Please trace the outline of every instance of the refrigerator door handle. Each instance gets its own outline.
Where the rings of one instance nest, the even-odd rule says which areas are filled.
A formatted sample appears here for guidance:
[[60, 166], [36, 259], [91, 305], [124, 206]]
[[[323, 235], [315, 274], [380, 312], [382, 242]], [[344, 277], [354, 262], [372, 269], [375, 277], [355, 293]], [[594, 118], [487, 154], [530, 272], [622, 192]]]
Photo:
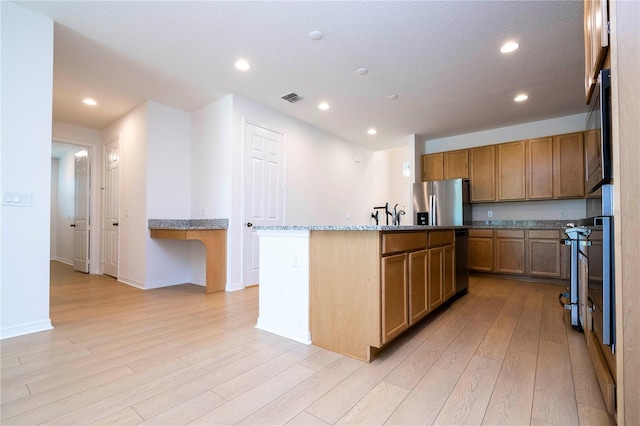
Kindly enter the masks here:
[[430, 195], [429, 198], [429, 225], [432, 226], [436, 226], [437, 222], [437, 214], [436, 207], [437, 203], [435, 195]]

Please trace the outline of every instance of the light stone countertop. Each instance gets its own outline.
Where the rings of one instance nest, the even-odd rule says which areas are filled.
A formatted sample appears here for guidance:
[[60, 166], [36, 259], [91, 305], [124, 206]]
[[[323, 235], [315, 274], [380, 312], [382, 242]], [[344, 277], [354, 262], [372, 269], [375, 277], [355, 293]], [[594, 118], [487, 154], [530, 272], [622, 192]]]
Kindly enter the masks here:
[[471, 226], [439, 226], [405, 225], [396, 226], [386, 225], [293, 225], [271, 226], [255, 226], [255, 230], [298, 230], [321, 231], [403, 231], [426, 230], [451, 229], [537, 229], [562, 230], [566, 228], [567, 223], [577, 222], [573, 220], [507, 220], [497, 220], [495, 221], [473, 221]]
[[176, 230], [211, 230], [228, 229], [228, 219], [148, 219], [148, 228], [151, 229]]

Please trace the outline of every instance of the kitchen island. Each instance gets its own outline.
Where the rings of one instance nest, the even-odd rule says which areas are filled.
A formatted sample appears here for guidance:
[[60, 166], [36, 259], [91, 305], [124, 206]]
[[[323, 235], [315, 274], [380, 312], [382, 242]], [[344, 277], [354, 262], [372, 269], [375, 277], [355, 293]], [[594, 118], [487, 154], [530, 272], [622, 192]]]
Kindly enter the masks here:
[[456, 294], [455, 279], [454, 227], [404, 226], [274, 226], [257, 228], [260, 239], [260, 306], [257, 327], [304, 343], [310, 343], [360, 360], [371, 361], [379, 351], [416, 323]]

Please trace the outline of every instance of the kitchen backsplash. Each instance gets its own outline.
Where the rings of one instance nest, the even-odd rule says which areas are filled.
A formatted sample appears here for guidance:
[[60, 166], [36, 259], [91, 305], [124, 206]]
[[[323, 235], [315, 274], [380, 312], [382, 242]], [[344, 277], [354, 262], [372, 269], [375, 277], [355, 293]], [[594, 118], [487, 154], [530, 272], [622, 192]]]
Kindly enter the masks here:
[[572, 199], [570, 200], [528, 201], [518, 202], [488, 203], [472, 204], [472, 221], [521, 220], [576, 220], [586, 217], [586, 201], [583, 199]]

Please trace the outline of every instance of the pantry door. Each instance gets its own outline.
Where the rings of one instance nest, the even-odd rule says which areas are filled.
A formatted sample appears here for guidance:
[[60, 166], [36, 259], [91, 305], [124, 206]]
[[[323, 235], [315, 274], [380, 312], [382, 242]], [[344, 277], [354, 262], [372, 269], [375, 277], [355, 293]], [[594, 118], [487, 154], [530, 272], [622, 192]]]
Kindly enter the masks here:
[[284, 180], [285, 158], [285, 148], [284, 135], [266, 128], [246, 122], [244, 128], [244, 187], [245, 221], [243, 241], [243, 286], [259, 284], [259, 239], [254, 226], [284, 225], [284, 203], [285, 185]]
[[72, 224], [74, 236], [73, 243], [73, 269], [85, 273], [89, 272], [89, 246], [90, 224], [89, 217], [90, 195], [90, 180], [89, 155], [88, 151], [83, 149], [74, 155], [75, 160], [74, 165], [74, 223]]

